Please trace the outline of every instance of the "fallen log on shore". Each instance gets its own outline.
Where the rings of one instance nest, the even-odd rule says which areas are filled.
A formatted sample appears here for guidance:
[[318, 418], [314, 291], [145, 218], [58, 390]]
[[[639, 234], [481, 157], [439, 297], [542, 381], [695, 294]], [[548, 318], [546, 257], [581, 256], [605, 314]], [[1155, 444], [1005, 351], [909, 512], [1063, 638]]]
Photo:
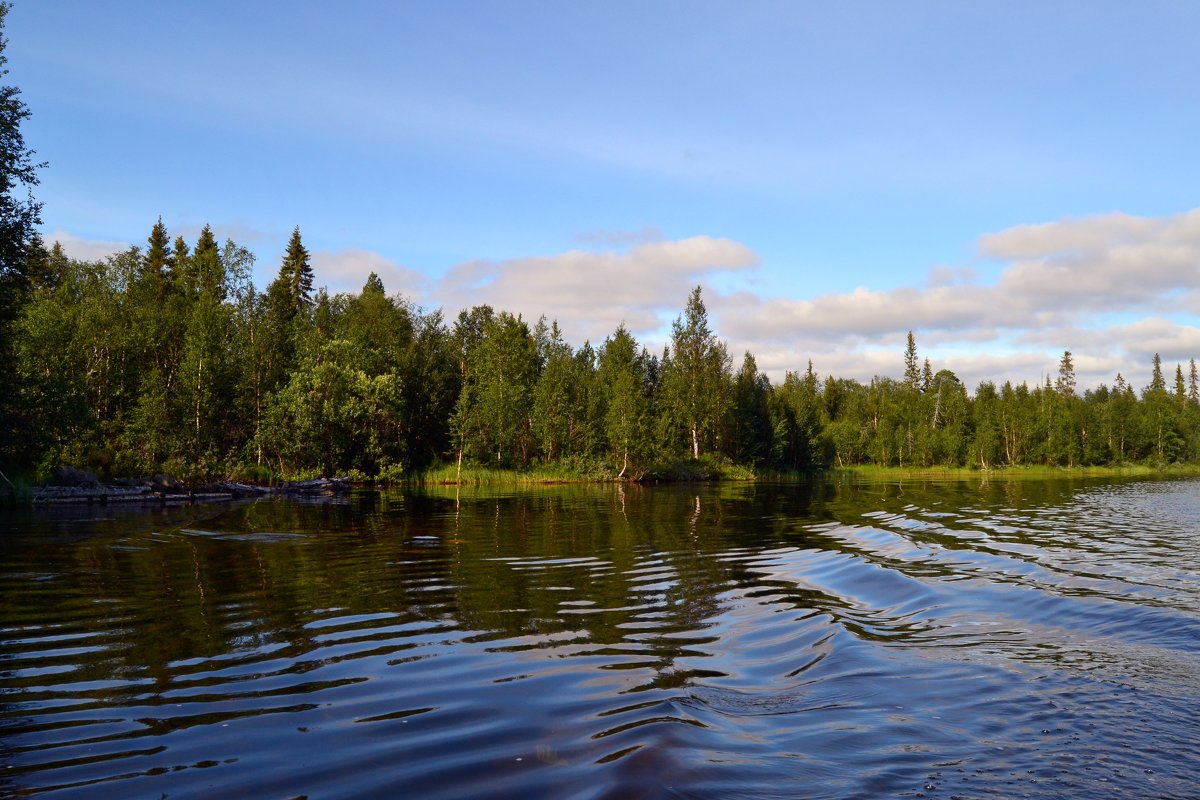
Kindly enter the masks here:
[[63, 484], [33, 487], [30, 498], [35, 505], [56, 504], [160, 503], [173, 504], [227, 502], [231, 500], [269, 496], [290, 496], [300, 498], [325, 498], [338, 497], [349, 492], [353, 486], [348, 478], [323, 478], [301, 481], [287, 482], [275, 487], [268, 487], [228, 481], [216, 482], [190, 489], [170, 476], [163, 474], [137, 479], [122, 479], [110, 484], [101, 484], [94, 474], [64, 466], [55, 468], [54, 477]]
[[198, 491], [190, 491], [180, 486], [170, 488], [158, 487], [145, 483], [132, 486], [110, 485], [92, 482], [77, 486], [38, 486], [31, 490], [33, 505], [88, 504], [111, 504], [164, 503], [173, 504], [196, 503], [226, 503], [230, 500], [269, 497], [273, 495], [303, 498], [336, 498], [351, 491], [350, 480], [340, 476], [333, 479], [319, 479], [308, 481], [290, 481], [280, 486], [253, 486], [248, 483], [224, 482], [211, 483]]

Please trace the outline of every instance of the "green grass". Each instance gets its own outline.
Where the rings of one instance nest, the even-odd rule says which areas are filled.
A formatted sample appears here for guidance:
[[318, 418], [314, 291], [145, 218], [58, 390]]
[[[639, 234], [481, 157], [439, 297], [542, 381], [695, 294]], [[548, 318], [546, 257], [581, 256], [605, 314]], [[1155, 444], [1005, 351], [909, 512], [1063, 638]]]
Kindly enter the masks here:
[[1029, 465], [997, 467], [984, 470], [974, 467], [933, 466], [927, 467], [910, 467], [867, 465], [859, 465], [826, 470], [822, 474], [833, 477], [845, 476], [857, 479], [880, 480], [903, 478], [940, 478], [963, 479], [996, 478], [1012, 479], [1017, 478], [1041, 479], [1061, 477], [1125, 477], [1173, 475], [1200, 475], [1200, 465], [1189, 464], [1156, 465], [1138, 464], [1107, 466], [1082, 466], [1072, 467]]
[[[434, 485], [479, 485], [490, 484], [523, 485], [591, 482], [605, 479], [594, 475], [583, 474], [565, 465], [555, 463], [521, 470], [509, 468], [495, 468], [472, 465], [464, 465], [460, 473], [456, 464], [437, 465], [415, 475], [415, 483]], [[607, 479], [615, 479], [615, 474]]]
[[[571, 459], [539, 464], [523, 469], [486, 467], [478, 465], [464, 464], [460, 473], [456, 463], [436, 465], [417, 474], [413, 482], [428, 485], [477, 485], [492, 484], [525, 485], [568, 483], [609, 482], [616, 481], [619, 470], [599, 460], [583, 459]], [[641, 477], [646, 480], [656, 481], [752, 481], [756, 479], [755, 470], [717, 457], [705, 456], [698, 460], [687, 459], [652, 466]]]

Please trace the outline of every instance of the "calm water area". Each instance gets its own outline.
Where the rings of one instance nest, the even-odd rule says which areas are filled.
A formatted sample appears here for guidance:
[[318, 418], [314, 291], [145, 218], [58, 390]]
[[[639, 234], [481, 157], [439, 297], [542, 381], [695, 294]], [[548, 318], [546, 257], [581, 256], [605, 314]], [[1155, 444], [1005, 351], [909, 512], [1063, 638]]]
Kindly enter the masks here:
[[784, 485], [562, 486], [523, 490], [463, 489], [355, 493], [342, 503], [303, 503], [278, 498], [225, 506], [133, 509], [100, 506], [0, 515], [0, 795], [63, 798], [766, 798], [1194, 798], [1200, 795], [1200, 480], [970, 480], [966, 481], [822, 482]]

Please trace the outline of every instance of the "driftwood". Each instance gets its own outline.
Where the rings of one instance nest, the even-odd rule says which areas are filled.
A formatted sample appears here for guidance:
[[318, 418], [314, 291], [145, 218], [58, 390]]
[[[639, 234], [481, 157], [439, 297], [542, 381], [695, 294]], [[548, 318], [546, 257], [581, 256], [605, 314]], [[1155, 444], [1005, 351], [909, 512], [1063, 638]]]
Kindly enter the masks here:
[[[94, 475], [71, 467], [56, 467], [53, 474], [61, 485], [34, 487], [31, 492], [33, 503], [40, 504], [163, 503], [168, 504], [223, 502], [239, 499], [276, 495], [312, 498], [342, 496], [352, 488], [350, 480], [345, 478], [320, 479], [284, 483], [277, 487], [265, 487], [235, 482], [217, 482], [191, 489], [164, 473], [141, 479], [121, 479], [111, 484], [101, 484]], [[0, 477], [7, 481], [7, 477], [0, 473]]]
[[351, 488], [351, 481], [346, 478], [338, 478], [326, 479], [319, 479], [284, 483], [280, 488], [280, 492], [286, 494], [308, 496], [334, 496], [348, 492]]

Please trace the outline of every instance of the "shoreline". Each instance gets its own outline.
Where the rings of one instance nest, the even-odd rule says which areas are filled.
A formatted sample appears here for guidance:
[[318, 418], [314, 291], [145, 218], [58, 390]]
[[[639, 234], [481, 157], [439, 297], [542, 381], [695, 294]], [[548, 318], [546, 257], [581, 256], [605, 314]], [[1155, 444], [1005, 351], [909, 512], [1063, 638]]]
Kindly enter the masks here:
[[7, 492], [10, 503], [38, 507], [73, 505], [175, 505], [228, 502], [265, 497], [337, 498], [357, 488], [499, 486], [533, 488], [596, 484], [646, 485], [745, 483], [797, 483], [815, 480], [848, 480], [870, 482], [905, 480], [1046, 480], [1068, 478], [1156, 478], [1200, 476], [1200, 465], [1177, 464], [1161, 467], [1142, 465], [1073, 467], [1011, 466], [982, 469], [975, 467], [911, 467], [860, 465], [805, 472], [760, 472], [740, 469], [733, 475], [700, 471], [642, 476], [636, 479], [567, 474], [559, 470], [528, 470], [469, 468], [454, 476], [443, 470], [415, 474], [398, 481], [363, 481], [342, 477], [283, 482], [272, 486], [233, 482], [214, 482], [194, 490], [114, 483], [76, 486], [34, 485], [21, 492]]

